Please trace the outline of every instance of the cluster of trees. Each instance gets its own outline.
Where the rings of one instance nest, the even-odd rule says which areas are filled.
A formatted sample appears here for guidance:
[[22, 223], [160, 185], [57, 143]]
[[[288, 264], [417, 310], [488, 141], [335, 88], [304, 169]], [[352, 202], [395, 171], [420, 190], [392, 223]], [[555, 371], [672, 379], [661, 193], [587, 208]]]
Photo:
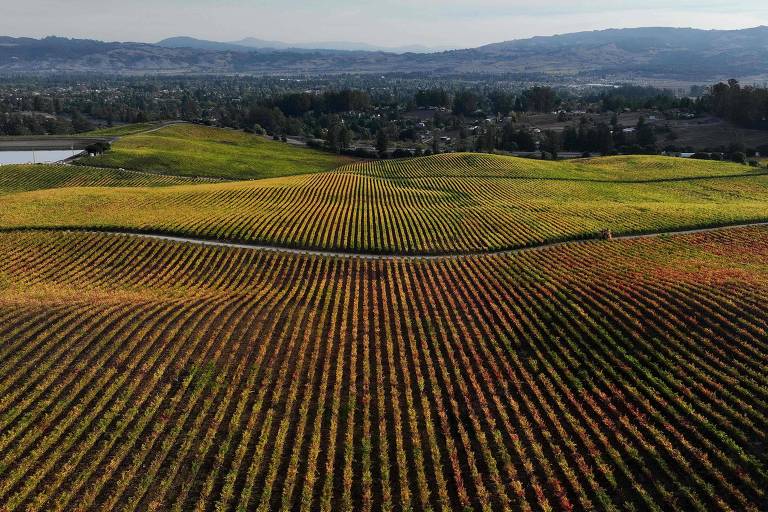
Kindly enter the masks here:
[[704, 95], [701, 100], [704, 109], [720, 117], [742, 126], [751, 128], [768, 130], [768, 88], [764, 88], [748, 86], [741, 86], [737, 80], [731, 80], [726, 83], [718, 83], [710, 89], [709, 93]]
[[537, 137], [527, 128], [519, 128], [511, 121], [499, 128], [496, 124], [487, 123], [480, 126], [477, 131], [474, 148], [463, 146], [459, 149], [491, 152], [495, 150], [532, 152], [540, 151], [556, 158], [558, 153], [563, 150], [590, 153], [610, 154], [627, 153], [653, 153], [657, 151], [657, 137], [654, 127], [641, 118], [633, 130], [626, 132], [615, 117], [611, 124], [601, 123], [592, 123], [586, 118], [582, 118], [578, 126], [569, 126], [562, 133], [551, 130], [545, 130]]
[[662, 111], [676, 109], [696, 114], [710, 114], [747, 128], [768, 130], [768, 87], [743, 86], [736, 80], [730, 80], [726, 83], [719, 83], [709, 88], [695, 87], [691, 88], [690, 95], [677, 96], [671, 91], [652, 87], [630, 86], [622, 86], [596, 96], [585, 96], [584, 101], [600, 103], [603, 111], [619, 112], [623, 110], [656, 109]]
[[311, 112], [322, 114], [337, 113], [355, 111], [364, 111], [369, 109], [371, 105], [371, 98], [367, 92], [347, 89], [339, 91], [330, 91], [319, 94], [305, 93], [307, 92], [286, 94], [264, 102], [265, 106], [279, 108], [281, 112], [287, 116], [299, 117]]
[[747, 148], [743, 143], [735, 142], [730, 144], [721, 151], [711, 151], [697, 152], [693, 154], [692, 158], [698, 159], [720, 161], [725, 160], [743, 164], [758, 166], [759, 162], [756, 158], [757, 154], [764, 155], [768, 155], [768, 143], [762, 145], [756, 148]]
[[349, 148], [351, 144], [353, 135], [350, 129], [344, 124], [340, 122], [336, 122], [328, 127], [326, 134], [325, 141], [328, 147], [335, 152], [340, 153]]
[[654, 127], [641, 117], [633, 131], [627, 132], [618, 120], [618, 116], [614, 116], [610, 125], [602, 122], [591, 123], [585, 118], [581, 118], [578, 126], [567, 126], [562, 135], [562, 148], [568, 151], [591, 152], [606, 154], [610, 154], [614, 152], [628, 152], [639, 153], [656, 151], [657, 137]]
[[414, 100], [415, 106], [421, 108], [433, 107], [444, 108], [451, 106], [451, 99], [448, 91], [441, 89], [430, 89], [426, 90], [420, 90], [415, 93]]
[[100, 141], [89, 145], [84, 149], [89, 153], [95, 155], [100, 155], [105, 153], [111, 149], [111, 144], [107, 142]]
[[675, 108], [684, 109], [695, 109], [695, 100], [687, 96], [679, 97], [669, 90], [648, 86], [622, 85], [597, 95], [588, 95], [583, 99], [589, 103], [601, 104], [603, 111], [621, 112], [626, 109], [631, 110], [652, 109], [667, 110]]
[[33, 112], [11, 113], [0, 113], [0, 136], [50, 135], [61, 135], [86, 132], [93, 129], [94, 125], [79, 112], [75, 112], [69, 116], [55, 116]]
[[74, 132], [71, 122], [65, 119], [39, 114], [22, 113], [0, 113], [0, 136], [14, 136], [35, 135], [58, 134], [69, 134]]
[[419, 90], [414, 97], [413, 104], [420, 108], [434, 107], [443, 108], [452, 108], [453, 115], [462, 116], [470, 116], [477, 111], [501, 115], [506, 115], [512, 112], [551, 112], [562, 104], [562, 100], [553, 88], [545, 86], [537, 86], [524, 90], [518, 94], [503, 90], [495, 89], [483, 94], [473, 90], [463, 89], [456, 92], [452, 95], [444, 89]]
[[460, 148], [465, 150], [473, 149], [480, 152], [491, 152], [495, 150], [509, 151], [510, 152], [519, 151], [532, 152], [537, 151], [538, 147], [536, 138], [528, 129], [516, 127], [513, 122], [507, 122], [500, 129], [496, 124], [490, 123], [484, 124], [478, 128], [475, 140], [475, 148]]
[[520, 112], [551, 112], [562, 102], [554, 90], [551, 87], [538, 86], [525, 90], [517, 99], [514, 110]]

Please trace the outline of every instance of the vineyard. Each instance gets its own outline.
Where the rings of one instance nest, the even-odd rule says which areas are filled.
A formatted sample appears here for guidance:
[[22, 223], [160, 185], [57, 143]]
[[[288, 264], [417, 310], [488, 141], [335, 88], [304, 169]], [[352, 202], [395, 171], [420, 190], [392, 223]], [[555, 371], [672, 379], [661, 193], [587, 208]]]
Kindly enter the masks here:
[[[768, 173], [747, 166], [647, 156], [548, 162], [489, 155], [449, 154], [409, 160], [340, 163], [333, 154], [312, 162], [309, 152], [237, 133], [181, 124], [122, 138], [114, 151], [85, 165], [0, 166], [0, 511], [141, 510], [202, 511], [500, 510], [709, 511], [768, 511], [768, 226], [734, 227], [768, 220]], [[663, 232], [722, 225], [730, 229], [624, 240], [596, 240], [605, 229], [617, 234]], [[202, 245], [204, 239], [263, 244], [270, 250]], [[195, 237], [185, 243], [113, 232]], [[279, 248], [329, 251], [327, 255], [289, 254]]]
[[150, 187], [210, 182], [210, 179], [188, 178], [176, 176], [169, 176], [115, 169], [98, 168], [57, 164], [35, 165], [4, 165], [0, 170], [0, 194], [5, 194], [38, 190], [66, 188], [95, 187]]
[[5, 510], [601, 510], [760, 511], [768, 505], [768, 228], [742, 228], [702, 234], [622, 241], [587, 242], [508, 255], [447, 258], [431, 261], [312, 257], [189, 245], [114, 235], [53, 232], [0, 233], [0, 509]]
[[746, 167], [742, 165], [710, 161], [652, 156], [628, 156], [606, 157], [565, 161], [546, 161], [485, 154], [455, 153], [403, 160], [358, 163], [343, 168], [343, 172], [352, 172], [375, 177], [394, 179], [444, 177], [467, 177], [513, 179], [527, 178], [531, 179], [631, 183], [643, 182], [676, 181], [698, 178], [756, 176], [768, 174], [764, 169]]
[[[39, 176], [28, 177], [22, 172], [0, 177], [0, 185], [10, 192], [0, 197], [0, 226], [7, 228], [74, 228], [163, 233], [298, 248], [382, 254], [422, 254], [475, 253], [538, 245], [549, 242], [594, 237], [607, 228], [618, 234], [667, 231], [768, 220], [768, 174], [743, 166], [657, 157], [623, 157], [594, 159], [585, 163], [545, 162], [497, 156], [465, 155], [442, 155], [420, 159], [351, 164], [329, 172], [232, 183], [196, 183], [149, 187], [140, 185], [171, 185], [175, 177], [135, 174], [128, 176], [125, 187], [117, 175], [99, 175], [107, 170], [95, 170], [88, 187], [29, 188]], [[73, 186], [87, 179], [71, 166]], [[155, 137], [160, 131], [143, 137]]]

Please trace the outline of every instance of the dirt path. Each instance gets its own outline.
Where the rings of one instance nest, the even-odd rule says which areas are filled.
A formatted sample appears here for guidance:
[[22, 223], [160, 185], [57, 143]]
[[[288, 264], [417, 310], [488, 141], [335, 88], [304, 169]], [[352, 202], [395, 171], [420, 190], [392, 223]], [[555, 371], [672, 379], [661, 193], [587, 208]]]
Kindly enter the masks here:
[[[196, 245], [264, 251], [297, 255], [304, 255], [339, 258], [354, 258], [374, 260], [429, 260], [452, 259], [493, 255], [506, 255], [541, 250], [563, 246], [583, 244], [603, 240], [598, 237], [548, 243], [534, 246], [490, 251], [463, 252], [439, 254], [386, 254], [364, 253], [311, 249], [291, 248], [265, 244], [219, 241], [200, 238], [170, 235], [123, 231], [54, 227], [52, 228], [0, 228], [0, 233], [33, 231], [37, 232], [54, 231], [58, 232], [99, 234], [159, 240]], [[702, 228], [629, 235], [614, 235], [611, 241], [644, 239], [712, 232], [751, 227], [768, 227], [768, 222], [752, 222], [748, 223]]]
[[[145, 130], [139, 131], [135, 133], [129, 135], [144, 135], [144, 134], [156, 132], [170, 126], [178, 125], [191, 124], [191, 123], [187, 121], [176, 120], [174, 121], [165, 121], [161, 122], [159, 126], [155, 127]], [[117, 137], [118, 140], [121, 137]]]

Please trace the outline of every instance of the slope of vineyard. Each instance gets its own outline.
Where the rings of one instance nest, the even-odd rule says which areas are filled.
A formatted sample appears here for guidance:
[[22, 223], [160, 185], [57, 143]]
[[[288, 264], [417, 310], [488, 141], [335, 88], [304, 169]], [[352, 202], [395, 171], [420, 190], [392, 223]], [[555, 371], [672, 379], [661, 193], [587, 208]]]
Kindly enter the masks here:
[[354, 164], [331, 172], [248, 182], [201, 184], [156, 188], [65, 188], [10, 194], [0, 198], [0, 225], [7, 228], [74, 227], [163, 233], [252, 242], [280, 246], [340, 251], [402, 254], [471, 253], [541, 244], [546, 242], [595, 236], [604, 228], [619, 233], [639, 233], [768, 220], [768, 175], [743, 166], [657, 157], [595, 159], [586, 163], [544, 162], [505, 157], [470, 155], [445, 155], [414, 160]]
[[199, 182], [211, 182], [209, 180], [152, 174], [116, 169], [99, 168], [58, 164], [38, 164], [36, 165], [8, 165], [0, 166], [0, 194], [59, 188], [84, 187], [152, 187], [185, 184]]
[[130, 169], [165, 174], [201, 177], [211, 177], [231, 179], [257, 179], [326, 171], [352, 161], [352, 159], [317, 150], [295, 146], [236, 131], [189, 124], [175, 124], [148, 132], [131, 134], [121, 137], [107, 154], [82, 159], [78, 162], [88, 165]]
[[623, 182], [647, 182], [750, 175], [766, 175], [765, 169], [747, 167], [733, 163], [652, 156], [623, 156], [561, 161], [547, 161], [474, 153], [452, 153], [412, 159], [358, 163], [345, 166], [341, 171], [386, 178], [474, 177], [483, 178], [521, 178], [577, 181], [576, 180]]
[[0, 510], [499, 510], [766, 510], [768, 500], [768, 228], [742, 228], [704, 234], [621, 241], [590, 242], [504, 255], [412, 261], [292, 256], [248, 250], [203, 247], [114, 235], [50, 232], [0, 234]]

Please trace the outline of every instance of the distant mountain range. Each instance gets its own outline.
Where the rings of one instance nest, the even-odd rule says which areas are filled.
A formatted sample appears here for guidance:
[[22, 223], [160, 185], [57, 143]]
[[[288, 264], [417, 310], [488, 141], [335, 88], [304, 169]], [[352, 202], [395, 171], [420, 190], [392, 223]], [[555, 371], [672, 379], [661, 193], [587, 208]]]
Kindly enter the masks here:
[[393, 51], [374, 51], [362, 49], [353, 43], [328, 43], [326, 48], [274, 47], [283, 43], [249, 39], [227, 43], [181, 38], [168, 39], [158, 44], [108, 42], [51, 37], [42, 39], [0, 37], [0, 73], [57, 72], [221, 74], [412, 73], [426, 73], [436, 76], [482, 73], [569, 78], [603, 78], [628, 81], [648, 80], [711, 81], [733, 77], [745, 80], [768, 80], [768, 26], [749, 29], [724, 31], [664, 28], [615, 29], [509, 41], [472, 49], [425, 53]]
[[157, 43], [158, 46], [170, 48], [189, 48], [205, 50], [226, 51], [251, 51], [255, 49], [288, 50], [300, 50], [315, 51], [319, 50], [336, 51], [354, 51], [383, 52], [400, 54], [409, 53], [434, 53], [447, 50], [449, 48], [430, 48], [420, 45], [413, 45], [393, 47], [376, 46], [364, 43], [347, 42], [289, 43], [251, 38], [247, 38], [232, 42], [220, 42], [204, 40], [184, 36], [165, 39]]

